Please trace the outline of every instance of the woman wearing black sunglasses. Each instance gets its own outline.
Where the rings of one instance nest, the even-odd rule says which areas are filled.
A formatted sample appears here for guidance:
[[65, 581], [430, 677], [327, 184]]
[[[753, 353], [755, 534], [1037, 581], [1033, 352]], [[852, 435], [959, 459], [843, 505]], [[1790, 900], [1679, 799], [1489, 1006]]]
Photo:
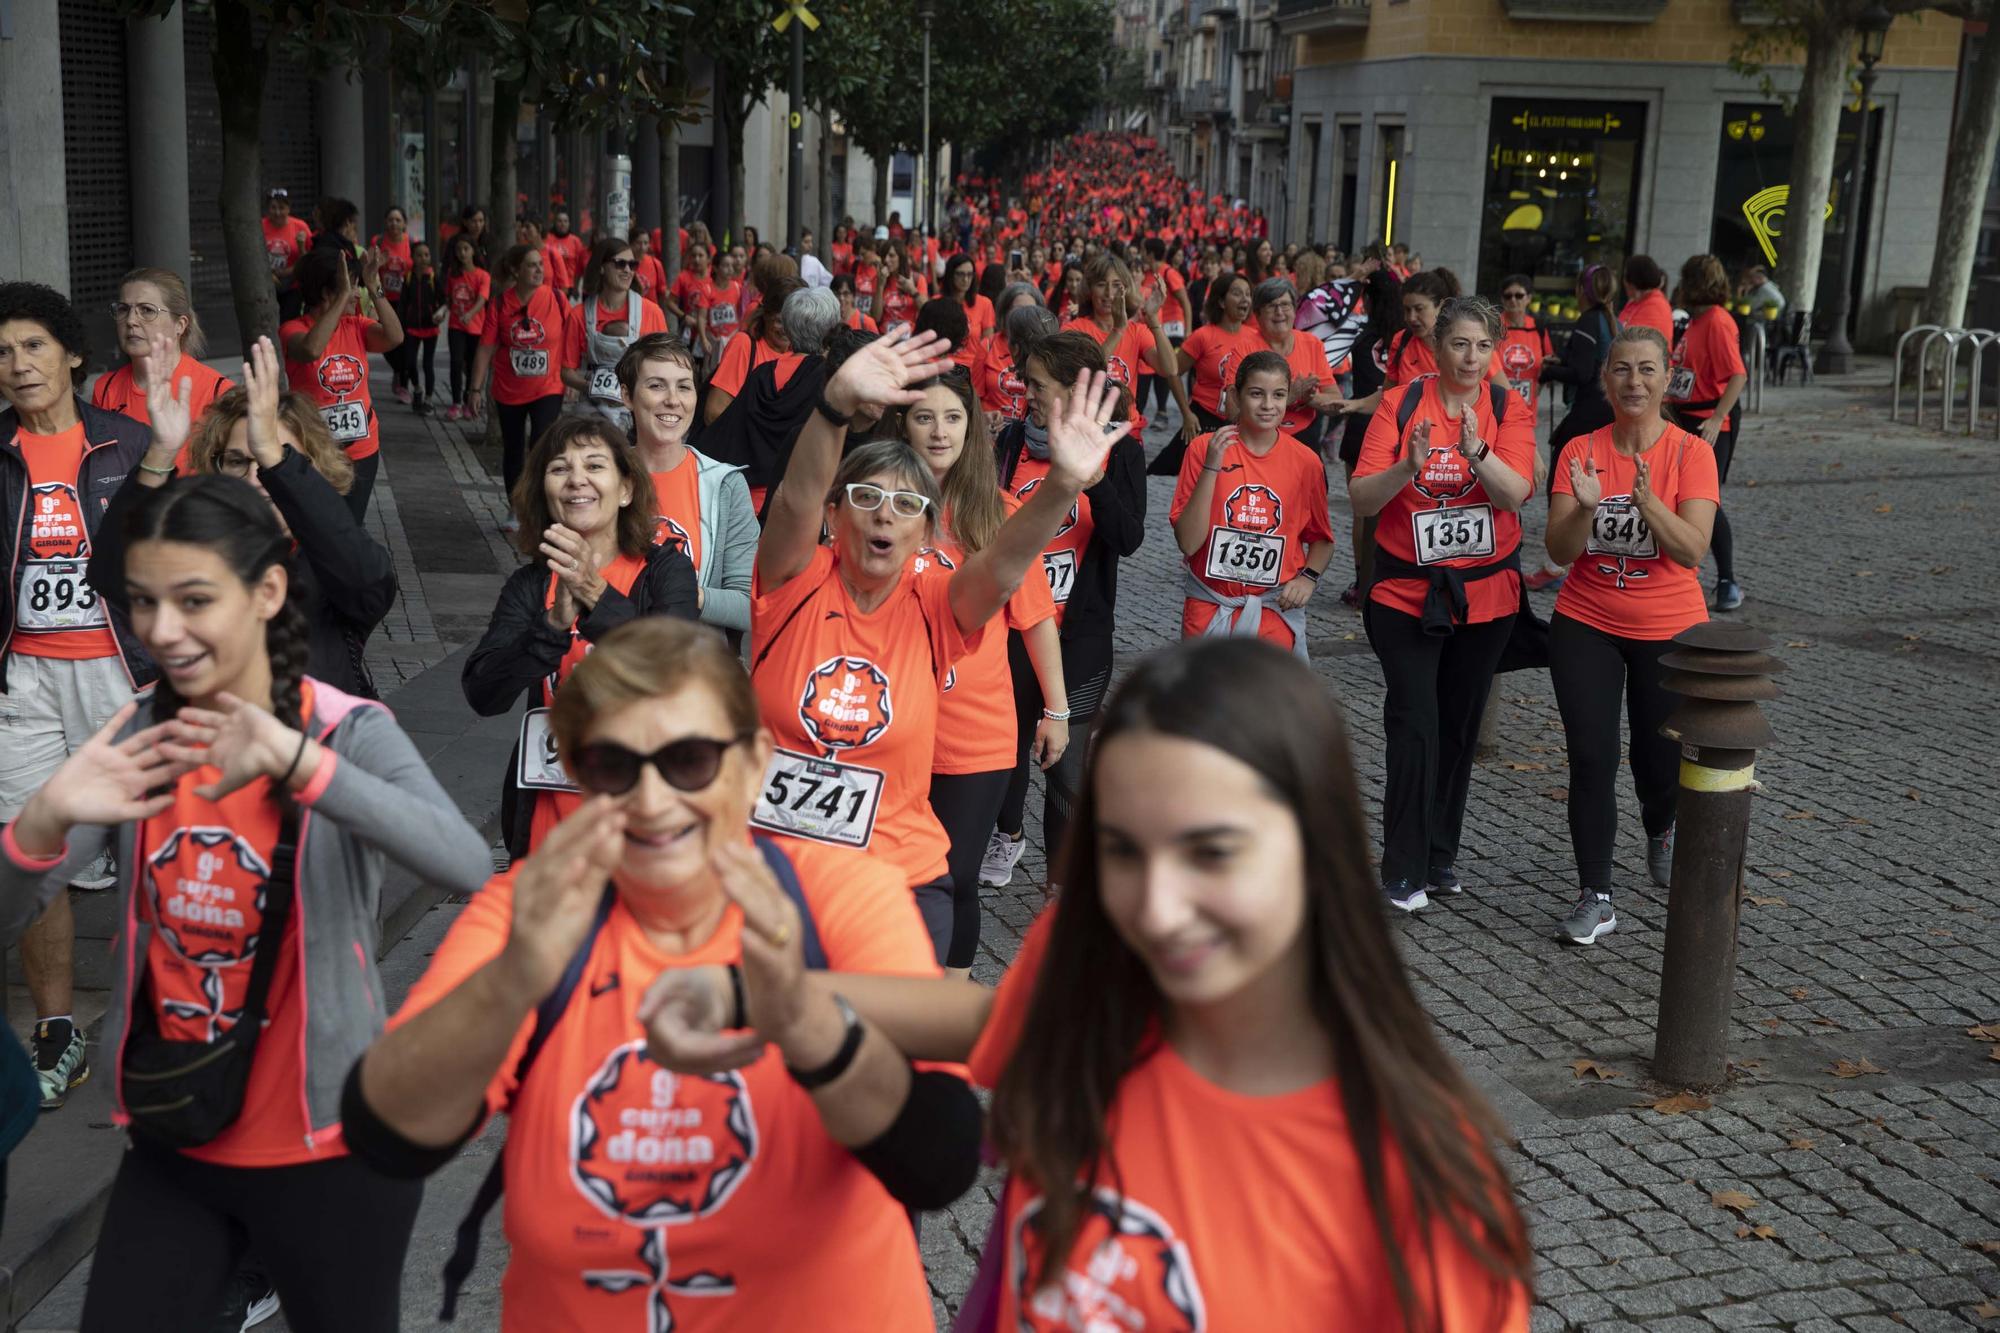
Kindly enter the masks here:
[[911, 387], [950, 368], [945, 339], [891, 334], [852, 354], [829, 380], [791, 455], [783, 483], [770, 503], [753, 586], [751, 674], [777, 747], [752, 823], [765, 831], [873, 852], [899, 867], [922, 909], [940, 961], [949, 953], [953, 916], [947, 835], [928, 802], [940, 693], [951, 682], [953, 663], [977, 646], [983, 629], [1003, 608], [1130, 424], [1113, 418], [1121, 396], [1103, 373], [1081, 374], [1049, 415], [1049, 476], [982, 548], [954, 568], [909, 572], [919, 547], [936, 542], [940, 498], [931, 471], [903, 440], [871, 441], [841, 456], [849, 421], [857, 412], [917, 404], [923, 395]]
[[[806, 968], [936, 977], [926, 934], [894, 867], [876, 858], [801, 841], [753, 845], [747, 833], [774, 747], [740, 663], [712, 630], [651, 618], [610, 633], [565, 683], [552, 714], [557, 750], [591, 798], [554, 829], [532, 857], [487, 883], [459, 915], [395, 1022], [348, 1078], [342, 1116], [352, 1152], [391, 1176], [420, 1176], [443, 1166], [495, 1110], [510, 1115], [503, 1161], [508, 1252], [500, 1326], [505, 1333], [552, 1329], [706, 1326], [753, 1329], [838, 1326], [909, 1333], [933, 1329], [930, 1298], [907, 1209], [939, 1209], [962, 1193], [977, 1173], [980, 1110], [961, 1074], [917, 1069], [844, 1001], [807, 983]], [[701, 1071], [668, 1072], [647, 1057], [643, 1023], [661, 1003], [650, 994], [656, 976], [706, 964], [729, 969], [729, 1013], [685, 1015], [689, 1026], [735, 1028]]]
[[585, 299], [568, 310], [564, 324], [561, 377], [564, 386], [577, 392], [588, 406], [624, 431], [632, 430], [632, 415], [623, 398], [616, 370], [627, 348], [643, 336], [668, 332], [662, 309], [639, 291], [636, 285], [637, 261], [631, 246], [615, 237], [604, 237], [595, 244], [583, 276]]

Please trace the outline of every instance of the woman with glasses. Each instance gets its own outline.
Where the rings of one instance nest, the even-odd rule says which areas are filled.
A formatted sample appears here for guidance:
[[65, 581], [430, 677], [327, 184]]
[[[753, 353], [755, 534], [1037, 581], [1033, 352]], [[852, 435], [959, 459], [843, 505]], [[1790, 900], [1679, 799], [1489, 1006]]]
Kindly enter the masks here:
[[1279, 430], [1317, 451], [1325, 415], [1339, 407], [1343, 399], [1334, 387], [1333, 374], [1320, 338], [1301, 334], [1294, 328], [1297, 311], [1297, 294], [1290, 280], [1276, 276], [1257, 286], [1252, 297], [1252, 309], [1264, 349], [1283, 357], [1287, 365], [1286, 410]]
[[840, 273], [833, 278], [830, 289], [840, 302], [842, 324], [848, 328], [873, 333], [879, 332], [876, 321], [862, 309], [854, 277], [848, 273]]
[[1102, 375], [1080, 376], [1048, 425], [1049, 475], [985, 546], [951, 571], [938, 566], [913, 574], [913, 557], [937, 539], [941, 500], [929, 467], [904, 440], [877, 440], [841, 453], [856, 412], [916, 404], [923, 396], [911, 386], [950, 368], [943, 338], [889, 334], [848, 356], [828, 382], [792, 453], [783, 484], [772, 498], [758, 558], [752, 614], [751, 675], [777, 747], [752, 822], [768, 832], [872, 852], [897, 866], [916, 898], [940, 961], [950, 954], [954, 909], [947, 857], [950, 841], [928, 801], [941, 691], [1039, 558], [1130, 423], [1111, 420], [1121, 398]]
[[[551, 716], [555, 751], [589, 797], [530, 857], [474, 893], [391, 1026], [348, 1080], [343, 1119], [351, 1150], [387, 1174], [413, 1178], [442, 1168], [496, 1111], [508, 1114], [507, 1145], [493, 1160], [505, 1198], [501, 1333], [590, 1328], [718, 1329], [841, 1328], [927, 1333], [936, 1325], [909, 1211], [942, 1208], [969, 1187], [977, 1171], [981, 1112], [961, 1072], [917, 1067], [807, 969], [936, 978], [929, 945], [897, 870], [883, 859], [806, 840], [752, 838], [778, 740], [740, 663], [714, 633], [653, 618], [610, 633], [563, 687]], [[734, 1031], [703, 1070], [676, 1073], [653, 1063], [645, 1048], [654, 979], [707, 965], [726, 970], [739, 995], [715, 1019]]]
[[186, 381], [190, 387], [189, 410], [197, 423], [213, 401], [234, 386], [228, 379], [199, 360], [206, 349], [205, 334], [192, 307], [186, 283], [178, 274], [166, 269], [138, 268], [122, 279], [118, 300], [111, 305], [114, 328], [127, 362], [96, 380], [91, 397], [92, 405], [149, 424], [147, 366], [160, 357], [147, 355], [157, 346], [172, 353], [168, 384], [175, 387]]
[[506, 714], [524, 694], [532, 695], [508, 776], [503, 819], [507, 844], [518, 855], [530, 849], [581, 802], [575, 785], [560, 767], [548, 727], [548, 711], [562, 683], [595, 642], [621, 623], [653, 614], [697, 619], [700, 601], [694, 566], [677, 544], [654, 544], [658, 510], [650, 477], [620, 431], [595, 414], [563, 418], [542, 435], [531, 451], [513, 496], [521, 553], [529, 558], [504, 584], [486, 632], [463, 666], [461, 687], [475, 712], [484, 717]]
[[1531, 278], [1517, 273], [1506, 278], [1501, 290], [1501, 308], [1504, 332], [1497, 354], [1509, 387], [1527, 405], [1531, 422], [1538, 406], [1539, 386], [1545, 367], [1554, 359], [1548, 331], [1540, 326], [1529, 309], [1532, 287]]
[[636, 289], [637, 261], [631, 243], [608, 237], [598, 240], [590, 254], [583, 277], [584, 301], [570, 308], [565, 318], [561, 378], [564, 385], [579, 394], [589, 406], [621, 429], [630, 431], [633, 419], [624, 402], [616, 370], [625, 352], [639, 337], [668, 331], [663, 310]]

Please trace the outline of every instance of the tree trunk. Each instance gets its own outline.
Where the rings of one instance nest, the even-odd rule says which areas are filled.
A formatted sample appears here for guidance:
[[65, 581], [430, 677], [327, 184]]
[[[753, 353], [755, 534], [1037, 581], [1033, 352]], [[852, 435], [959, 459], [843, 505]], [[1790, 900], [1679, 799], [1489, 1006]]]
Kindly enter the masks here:
[[886, 222], [889, 210], [889, 187], [893, 156], [892, 151], [878, 155], [870, 154], [873, 167], [872, 225], [881, 225]]
[[261, 112], [270, 36], [258, 37], [250, 7], [242, 0], [216, 0], [213, 67], [223, 139], [223, 171], [219, 203], [223, 223], [226, 259], [238, 328], [245, 350], [260, 336], [277, 337], [278, 307], [261, 228]]
[[658, 137], [660, 163], [659, 168], [662, 224], [661, 259], [669, 289], [680, 271], [682, 259], [678, 237], [682, 214], [679, 163], [681, 124], [676, 118], [670, 116], [660, 119]]
[[[1827, 22], [1813, 29], [1808, 40], [1801, 90], [1794, 118], [1795, 135], [1788, 195], [1780, 244], [1780, 284], [1791, 309], [1815, 311], [1825, 231], [1825, 209], [1830, 190], [1838, 126], [1846, 91], [1849, 55], [1854, 45], [1855, 30], [1848, 15], [1829, 14]], [[1851, 213], [1857, 201], [1843, 201], [1843, 211]], [[1823, 321], [1815, 320], [1818, 332], [1826, 333]], [[1846, 225], [1858, 225], [1859, 218], [1848, 217]]]
[[718, 117], [723, 132], [727, 159], [723, 176], [728, 196], [725, 216], [727, 221], [725, 243], [732, 246], [742, 242], [745, 224], [744, 197], [747, 174], [744, 159], [745, 131], [749, 104], [738, 99], [733, 89], [725, 89], [717, 95]]
[[490, 196], [487, 204], [488, 232], [494, 238], [495, 259], [513, 244], [518, 200], [518, 124], [522, 102], [520, 85], [495, 78], [493, 86], [491, 127]]
[[833, 202], [835, 191], [833, 173], [835, 169], [832, 147], [832, 110], [823, 106], [819, 112], [820, 133], [819, 144], [821, 190], [817, 233], [818, 253], [830, 264], [833, 233], [836, 222]]
[[1997, 150], [2000, 146], [2000, 4], [1988, 5], [1988, 31], [1965, 86], [1965, 95], [1949, 146], [1932, 268], [1919, 322], [1948, 327], [1962, 327], [1982, 211]]

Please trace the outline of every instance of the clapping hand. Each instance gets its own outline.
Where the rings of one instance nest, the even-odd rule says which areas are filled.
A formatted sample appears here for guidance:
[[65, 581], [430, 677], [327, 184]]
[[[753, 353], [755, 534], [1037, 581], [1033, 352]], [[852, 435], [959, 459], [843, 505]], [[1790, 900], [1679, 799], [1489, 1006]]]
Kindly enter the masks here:
[[616, 798], [596, 795], [556, 825], [514, 875], [510, 936], [499, 960], [523, 999], [536, 1004], [551, 992], [588, 933], [606, 885], [623, 852], [625, 816]]
[[1593, 461], [1587, 458], [1580, 459], [1572, 458], [1569, 468], [1569, 477], [1572, 494], [1580, 506], [1587, 510], [1594, 510], [1603, 498], [1602, 483]]
[[587, 612], [595, 606], [605, 590], [606, 582], [598, 570], [586, 539], [580, 534], [560, 523], [553, 523], [544, 531], [539, 550], [558, 579], [558, 599], [565, 593], [576, 609], [562, 624], [565, 628], [574, 621], [576, 614]]
[[1460, 429], [1456, 446], [1457, 452], [1470, 468], [1481, 444], [1477, 431], [1475, 415], [1469, 408], [1461, 411], [1459, 419]]
[[1401, 470], [1412, 480], [1420, 474], [1430, 451], [1431, 422], [1427, 419], [1417, 423], [1405, 443], [1404, 453], [1400, 463]]
[[656, 1064], [680, 1074], [703, 1076], [743, 1068], [760, 1058], [767, 1043], [755, 1029], [732, 1030], [734, 994], [727, 969], [719, 965], [662, 969], [641, 999], [634, 1016], [646, 1031], [648, 1055]]
[[1654, 500], [1650, 487], [1650, 471], [1648, 463], [1642, 458], [1635, 461], [1635, 473], [1630, 492], [1634, 504], [1642, 508]]

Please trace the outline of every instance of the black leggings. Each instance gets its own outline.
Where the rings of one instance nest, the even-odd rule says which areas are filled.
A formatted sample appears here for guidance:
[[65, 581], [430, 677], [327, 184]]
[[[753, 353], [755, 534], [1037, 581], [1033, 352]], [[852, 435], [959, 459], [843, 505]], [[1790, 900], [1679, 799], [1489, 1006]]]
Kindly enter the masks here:
[[[1056, 764], [1044, 771], [1043, 845], [1051, 882], [1056, 881], [1071, 814], [1081, 789], [1091, 730], [1108, 690], [1114, 653], [1110, 635], [1060, 639], [1065, 684], [1071, 713], [1069, 746]], [[1015, 691], [1019, 754], [999, 813], [998, 828], [1013, 837], [1022, 834], [1032, 766], [1031, 749], [1044, 704], [1038, 680], [1019, 632], [1009, 632], [1009, 657]]]
[[1677, 800], [1679, 747], [1658, 730], [1675, 706], [1676, 698], [1664, 689], [1661, 658], [1675, 647], [1671, 640], [1638, 640], [1615, 636], [1557, 612], [1550, 626], [1550, 673], [1564, 727], [1570, 764], [1567, 805], [1579, 887], [1610, 891], [1618, 817], [1615, 786], [1620, 760], [1619, 718], [1621, 697], [1629, 723], [1631, 768], [1647, 837], [1656, 838], [1673, 826]]
[[[1718, 580], [1734, 582], [1736, 575], [1734, 560], [1733, 532], [1725, 510], [1718, 506], [1713, 525], [1710, 547], [1716, 561]], [[1718, 489], [1727, 479], [1737, 435], [1737, 417], [1732, 413], [1729, 427], [1720, 432], [1714, 447], [1718, 477]]]
[[453, 326], [448, 332], [449, 346], [449, 367], [451, 400], [454, 405], [464, 406], [471, 379], [471, 373], [479, 342], [479, 335]]
[[227, 1281], [247, 1253], [268, 1274], [283, 1303], [289, 1326], [301, 1333], [393, 1333], [400, 1328], [400, 1289], [404, 1259], [422, 1195], [422, 1182], [386, 1179], [350, 1156], [284, 1167], [246, 1168], [206, 1164], [170, 1150], [136, 1144], [122, 1156], [99, 1237], [80, 1327], [87, 1333], [123, 1333], [142, 1328], [158, 1333], [206, 1333], [214, 1327]]
[[975, 959], [980, 934], [979, 869], [1014, 771], [1009, 769], [967, 774], [932, 774], [930, 789], [930, 806], [950, 839], [948, 863], [953, 896], [952, 932], [944, 966], [969, 969]]
[[495, 403], [503, 445], [502, 471], [504, 488], [510, 504], [515, 487], [524, 466], [525, 454], [533, 444], [559, 417], [562, 403], [561, 395], [547, 395], [524, 404], [514, 405]]
[[1458, 851], [1480, 722], [1495, 672], [1514, 625], [1513, 614], [1486, 623], [1459, 625], [1450, 636], [1426, 635], [1419, 618], [1371, 602], [1365, 605], [1364, 624], [1385, 678], [1384, 720], [1386, 781], [1382, 810], [1384, 839], [1380, 874], [1385, 885], [1402, 879], [1417, 887], [1427, 882], [1431, 872], [1453, 869]]
[[414, 391], [417, 383], [419, 369], [421, 369], [424, 386], [421, 397], [427, 398], [434, 395], [436, 379], [434, 363], [437, 335], [433, 333], [427, 336], [412, 336], [403, 344], [407, 380]]
[[378, 452], [352, 462], [353, 476], [349, 490], [344, 498], [357, 524], [363, 524], [379, 467], [380, 455], [378, 448]]

